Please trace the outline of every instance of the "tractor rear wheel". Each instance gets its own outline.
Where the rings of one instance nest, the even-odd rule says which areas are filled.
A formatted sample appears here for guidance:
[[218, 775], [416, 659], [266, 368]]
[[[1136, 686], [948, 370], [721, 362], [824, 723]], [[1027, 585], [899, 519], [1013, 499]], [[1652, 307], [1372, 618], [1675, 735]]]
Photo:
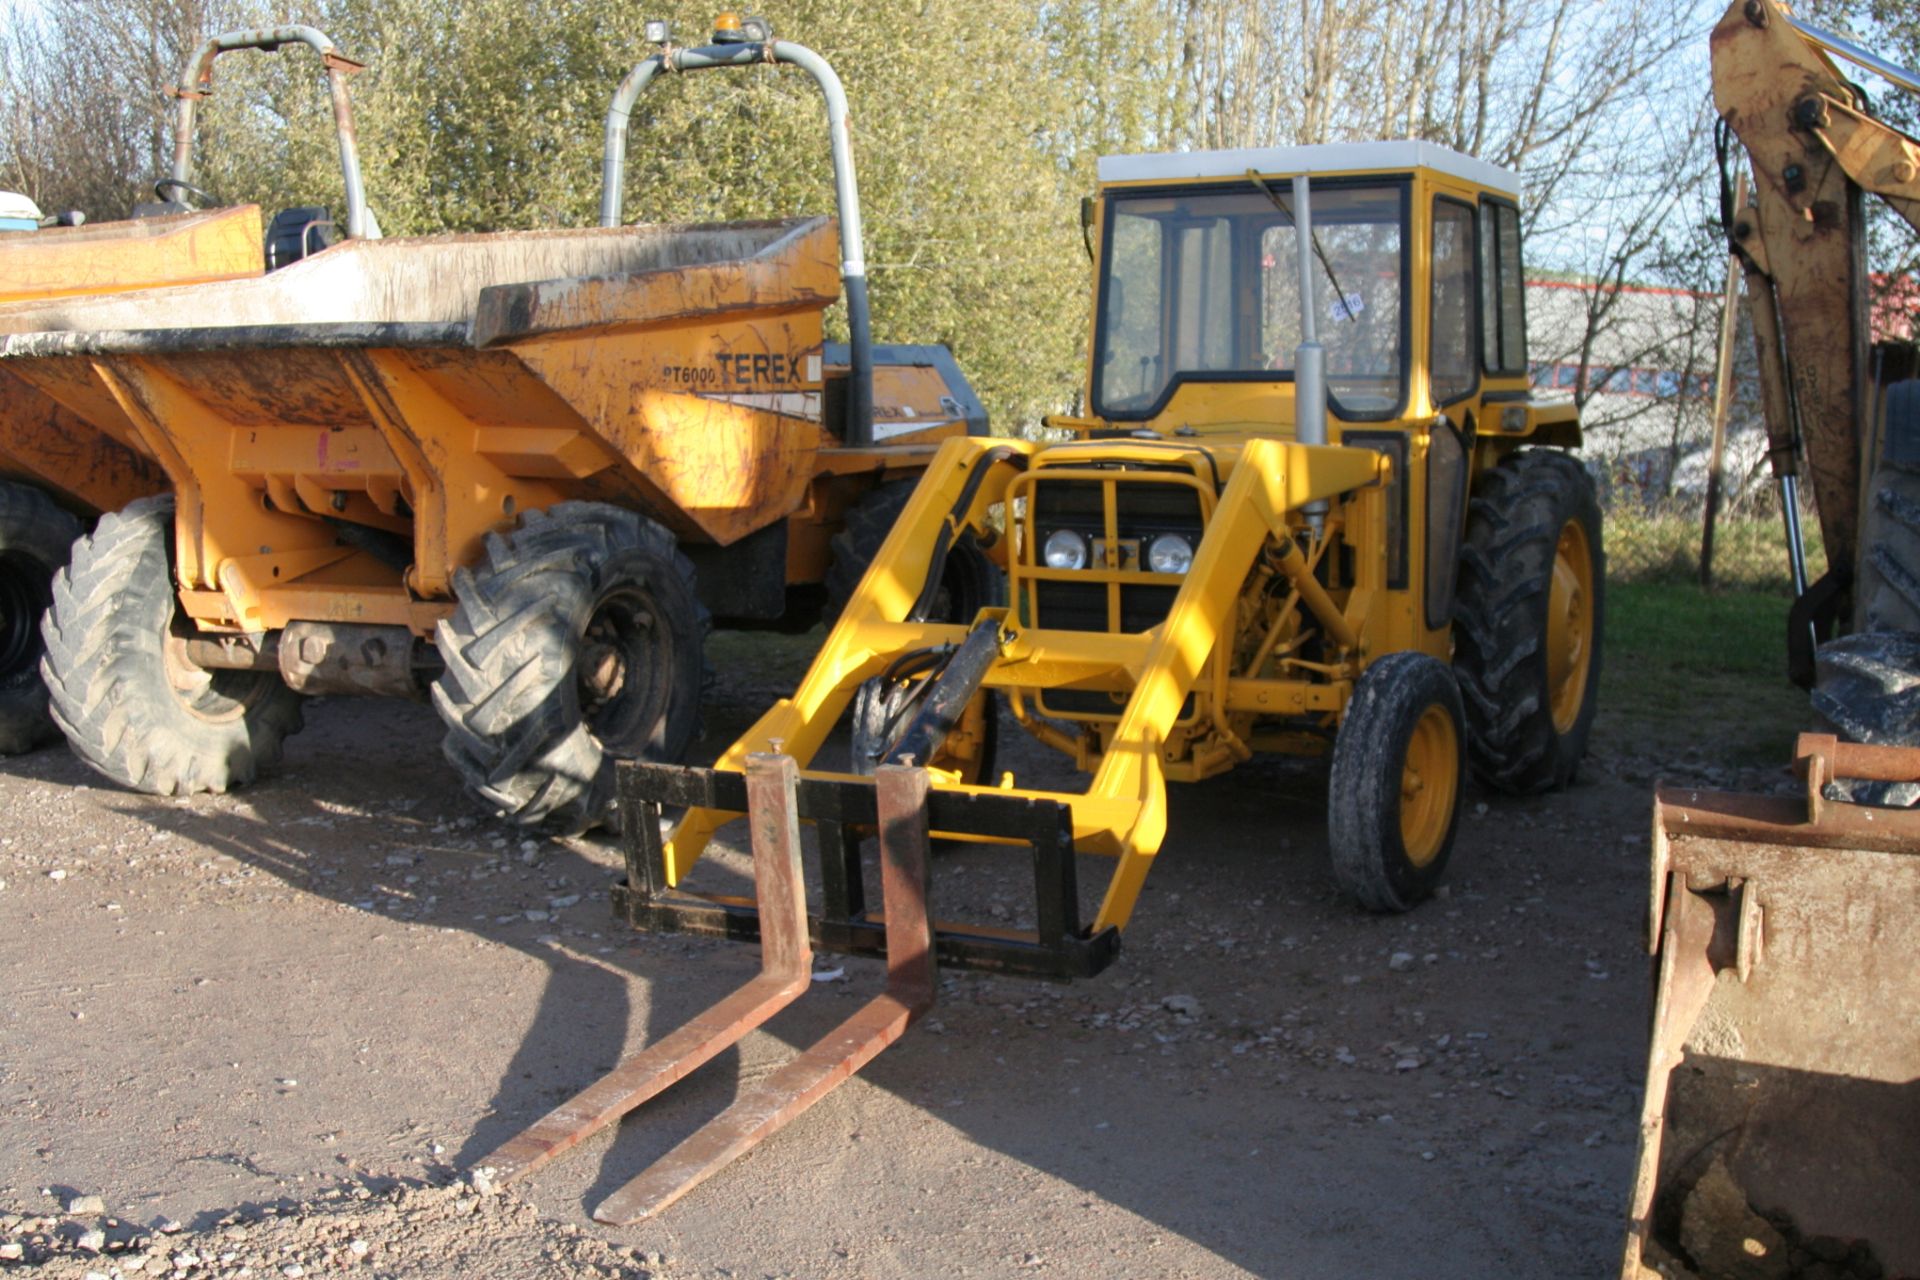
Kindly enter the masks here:
[[519, 824], [578, 833], [606, 819], [613, 804], [613, 761], [622, 758], [670, 761], [683, 757], [698, 729], [709, 614], [697, 597], [693, 568], [666, 529], [639, 514], [603, 504], [573, 502], [526, 514], [515, 533], [487, 537], [484, 563], [454, 574], [455, 613], [440, 624], [438, 642], [446, 670], [433, 687], [433, 700], [447, 728], [443, 752], [480, 801]]
[[1531, 450], [1512, 453], [1476, 481], [1461, 558], [1454, 627], [1455, 663], [1469, 734], [1469, 757], [1477, 778], [1504, 792], [1529, 795], [1571, 783], [1586, 749], [1599, 684], [1604, 613], [1604, 558], [1600, 512], [1592, 480], [1576, 460], [1559, 451]]
[[48, 708], [48, 696], [39, 670], [44, 644], [41, 633], [42, 616], [51, 602], [53, 575], [68, 563], [73, 543], [81, 533], [80, 523], [33, 487], [0, 482], [0, 756], [22, 753], [60, 736]]
[[1440, 881], [1453, 846], [1465, 774], [1465, 735], [1459, 690], [1445, 664], [1423, 653], [1399, 652], [1386, 655], [1367, 668], [1357, 682], [1334, 744], [1329, 790], [1328, 831], [1334, 877], [1343, 889], [1367, 909], [1383, 912], [1406, 912], [1430, 894]]
[[301, 698], [274, 672], [208, 670], [191, 663], [177, 639], [190, 628], [175, 594], [173, 568], [174, 502], [170, 495], [141, 500], [101, 519], [95, 531], [74, 544], [70, 564], [56, 576], [43, 630], [46, 649], [42, 665], [54, 717], [78, 756], [97, 771], [131, 789], [159, 796], [223, 791], [248, 783], [279, 759], [283, 738], [302, 727]]
[[[847, 511], [844, 527], [831, 541], [832, 560], [825, 580], [827, 624], [835, 622], [876, 557], [915, 489], [913, 482], [888, 482], [868, 491]], [[949, 551], [940, 584], [928, 616], [934, 620], [970, 625], [979, 609], [1005, 603], [1005, 577], [970, 534], [959, 539]]]
[[1888, 386], [1881, 456], [1868, 484], [1867, 504], [1861, 515], [1859, 564], [1854, 587], [1854, 630], [1861, 632], [1920, 631], [1920, 380], [1909, 380]]

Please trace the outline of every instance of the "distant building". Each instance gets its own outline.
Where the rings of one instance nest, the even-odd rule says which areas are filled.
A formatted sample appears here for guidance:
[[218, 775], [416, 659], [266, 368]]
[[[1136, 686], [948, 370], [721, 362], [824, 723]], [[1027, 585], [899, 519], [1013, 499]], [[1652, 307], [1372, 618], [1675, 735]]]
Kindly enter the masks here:
[[[1710, 444], [1721, 299], [1717, 293], [1633, 285], [1604, 288], [1591, 281], [1530, 280], [1527, 295], [1529, 338], [1534, 386], [1572, 396], [1581, 403], [1586, 444], [1583, 453], [1613, 500], [1631, 493], [1648, 502], [1698, 495], [1704, 488], [1707, 450]], [[1764, 435], [1752, 380], [1752, 346], [1744, 328], [1736, 341], [1735, 400], [1730, 417], [1726, 483], [1737, 491], [1764, 454]]]

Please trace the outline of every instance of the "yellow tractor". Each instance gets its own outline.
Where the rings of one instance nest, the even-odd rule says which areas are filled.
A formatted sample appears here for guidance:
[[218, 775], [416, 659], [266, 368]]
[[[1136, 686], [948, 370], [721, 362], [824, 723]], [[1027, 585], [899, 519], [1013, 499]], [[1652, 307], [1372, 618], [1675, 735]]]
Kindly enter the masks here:
[[[1084, 948], [1123, 928], [1166, 830], [1164, 783], [1210, 778], [1261, 752], [1332, 754], [1329, 817], [1336, 877], [1369, 908], [1408, 909], [1437, 884], [1449, 856], [1466, 762], [1491, 785], [1526, 793], [1568, 782], [1584, 750], [1598, 678], [1603, 569], [1599, 510], [1586, 471], [1561, 448], [1580, 442], [1575, 408], [1528, 389], [1517, 180], [1491, 165], [1423, 143], [1375, 143], [1245, 152], [1106, 159], [1091, 215], [1099, 256], [1085, 416], [1052, 420], [1077, 438], [1062, 444], [957, 439], [944, 446], [797, 692], [769, 711], [718, 763], [724, 774], [777, 741], [804, 766], [851, 708], [857, 772], [911, 755], [944, 794], [1056, 802], [1071, 810], [1074, 848], [1115, 857], [1117, 867]], [[1093, 776], [1083, 794], [1027, 790], [994, 770], [991, 749], [1000, 702], [1016, 724]], [[946, 557], [970, 543], [1005, 568], [1010, 602], [962, 625], [930, 620]], [[702, 806], [685, 815], [661, 851], [665, 884], [680, 880], [728, 812]]]
[[[567, 1104], [483, 1164], [488, 1179], [520, 1177], [682, 1075], [806, 989], [807, 946], [888, 957], [889, 990], [596, 1211], [608, 1222], [649, 1215], [790, 1118], [893, 1040], [932, 1001], [934, 964], [1061, 978], [1090, 975], [1110, 963], [1167, 830], [1166, 783], [1206, 780], [1264, 752], [1331, 756], [1328, 822], [1335, 877], [1366, 908], [1404, 911], [1431, 893], [1447, 866], [1468, 766], [1491, 786], [1527, 793], [1567, 783], [1579, 765], [1595, 709], [1604, 576], [1600, 514], [1588, 473], [1564, 450], [1581, 442], [1575, 406], [1529, 390], [1517, 178], [1483, 161], [1415, 141], [1110, 158], [1086, 215], [1097, 262], [1085, 415], [1053, 420], [1074, 438], [1060, 443], [960, 438], [944, 443], [794, 695], [777, 703], [709, 769], [637, 763], [620, 767], [629, 871], [616, 908], [636, 925], [761, 940], [764, 976]], [[936, 920], [928, 900], [930, 839], [1032, 845], [1033, 929]], [[756, 899], [695, 893], [682, 883], [722, 826], [749, 817]], [[1023, 786], [993, 758], [1002, 715], [1091, 775], [1081, 792]], [[1008, 601], [950, 622], [945, 567], [955, 555], [985, 555], [1006, 572]], [[1081, 925], [1075, 854], [1106, 855], [1116, 864], [1095, 918]], [[801, 821], [817, 834], [821, 913], [808, 921], [799, 868]], [[867, 911], [860, 837], [879, 832], [883, 911]], [[812, 767], [837, 725], [851, 719], [851, 770]], [[673, 804], [687, 809], [663, 840], [660, 816]]]

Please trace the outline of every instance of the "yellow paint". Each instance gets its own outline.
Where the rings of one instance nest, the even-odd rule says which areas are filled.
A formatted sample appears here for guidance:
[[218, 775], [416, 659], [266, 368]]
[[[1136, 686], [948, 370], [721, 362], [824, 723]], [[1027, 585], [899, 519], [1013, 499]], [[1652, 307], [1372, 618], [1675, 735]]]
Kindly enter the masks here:
[[1426, 867], [1440, 854], [1452, 823], [1460, 773], [1461, 746], [1453, 719], [1441, 705], [1429, 706], [1414, 726], [1402, 770], [1400, 793], [1400, 835], [1408, 861], [1417, 867]]
[[[1166, 783], [1213, 777], [1261, 750], [1317, 752], [1342, 719], [1358, 676], [1378, 657], [1407, 649], [1450, 658], [1450, 626], [1427, 626], [1428, 456], [1440, 415], [1475, 433], [1465, 464], [1475, 474], [1523, 443], [1578, 443], [1578, 419], [1571, 407], [1530, 397], [1524, 375], [1482, 375], [1471, 394], [1437, 408], [1425, 365], [1433, 319], [1428, 284], [1434, 200], [1442, 195], [1475, 204], [1483, 193], [1450, 177], [1423, 170], [1409, 174], [1409, 263], [1404, 296], [1410, 345], [1405, 409], [1392, 421], [1330, 422], [1331, 445], [1298, 444], [1291, 382], [1188, 379], [1150, 421], [1109, 424], [1090, 417], [1051, 420], [1084, 438], [1057, 445], [953, 439], [941, 447], [888, 540], [795, 693], [775, 705], [719, 759], [718, 768], [734, 769], [775, 742], [808, 766], [861, 684], [907, 650], [959, 643], [968, 627], [905, 620], [924, 583], [936, 538], [949, 523], [979, 535], [1008, 570], [1009, 607], [982, 614], [1000, 628], [1001, 651], [984, 684], [1002, 693], [1014, 719], [1093, 776], [1083, 792], [966, 786], [936, 775], [934, 786], [959, 793], [994, 791], [1067, 805], [1077, 848], [1117, 860], [1093, 928], [1124, 927], [1167, 830]], [[1446, 716], [1421, 721], [1403, 780], [1402, 830], [1416, 863], [1437, 856], [1452, 817], [1461, 744]], [[1204, 529], [1184, 576], [1153, 573], [1117, 513], [1122, 492], [1142, 499], [1191, 495]], [[1087, 567], [1055, 570], [1040, 562], [1037, 492], [1070, 480], [1101, 502], [1076, 516], [1089, 538]], [[1071, 580], [1106, 598], [1107, 631], [1077, 631], [1037, 625], [1031, 611], [1038, 589]], [[666, 840], [666, 876], [677, 883], [731, 813], [690, 810]], [[1120, 605], [1130, 589], [1176, 587], [1163, 621], [1140, 633], [1119, 632]], [[966, 510], [955, 510], [971, 473], [995, 443], [1017, 456], [990, 466]], [[1561, 592], [1570, 635], [1579, 632], [1579, 583]], [[1393, 450], [1375, 444], [1381, 432], [1404, 443], [1404, 475]], [[1584, 661], [1578, 640], [1567, 641], [1572, 664]], [[1105, 236], [1105, 200], [1099, 201], [1095, 228]], [[1085, 401], [1095, 403], [1090, 367]], [[1396, 528], [1405, 550], [1392, 555]]]
[[194, 284], [258, 276], [264, 273], [263, 228], [259, 206], [250, 205], [160, 217], [0, 235], [0, 303], [114, 293], [164, 286]]
[[1570, 519], [1558, 537], [1549, 594], [1547, 622], [1548, 685], [1556, 733], [1570, 733], [1584, 705], [1595, 640], [1593, 557], [1583, 525]]

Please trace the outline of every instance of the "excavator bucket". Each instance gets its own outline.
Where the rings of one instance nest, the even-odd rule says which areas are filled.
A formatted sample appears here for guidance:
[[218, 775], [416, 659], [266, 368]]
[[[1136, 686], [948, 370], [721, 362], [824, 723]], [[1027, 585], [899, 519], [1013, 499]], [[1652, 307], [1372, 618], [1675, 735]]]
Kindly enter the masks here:
[[[802, 1054], [757, 1083], [744, 1086], [733, 1105], [607, 1199], [592, 1216], [619, 1226], [655, 1215], [809, 1108], [894, 1041], [934, 1002], [936, 962], [927, 907], [929, 864], [927, 812], [928, 777], [924, 769], [887, 765], [875, 777], [888, 974], [885, 990]], [[805, 993], [811, 981], [811, 952], [801, 867], [797, 763], [788, 755], [756, 754], [747, 758], [744, 781], [752, 847], [763, 973], [687, 1025], [645, 1049], [500, 1148], [472, 1172], [476, 1186], [500, 1186], [532, 1173], [696, 1069]], [[628, 831], [652, 821], [657, 829], [657, 814], [628, 819]]]
[[1776, 797], [1662, 787], [1655, 798], [1650, 944], [1655, 960], [1655, 1010], [1622, 1277], [1867, 1277], [1920, 1275], [1920, 910], [1920, 812], [1837, 802], [1831, 785], [1839, 778], [1895, 783], [1920, 781], [1920, 749], [1840, 745], [1832, 736], [1802, 735], [1795, 755], [1805, 796]]

